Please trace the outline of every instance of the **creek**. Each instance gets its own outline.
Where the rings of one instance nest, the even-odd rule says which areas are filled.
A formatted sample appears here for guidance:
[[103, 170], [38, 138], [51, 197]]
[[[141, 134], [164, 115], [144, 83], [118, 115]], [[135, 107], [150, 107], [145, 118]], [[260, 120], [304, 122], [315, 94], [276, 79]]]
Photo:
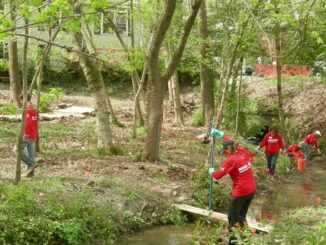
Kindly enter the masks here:
[[[255, 220], [258, 222], [264, 220], [272, 224], [279, 218], [287, 214], [295, 209], [307, 206], [320, 205], [326, 205], [326, 166], [316, 162], [311, 166], [307, 166], [305, 170], [301, 172], [294, 170], [288, 172], [281, 182], [277, 180], [271, 181], [271, 183], [275, 183], [274, 191], [256, 195], [252, 203], [248, 212], [248, 219]], [[171, 226], [161, 226], [137, 233], [134, 235], [123, 239], [117, 244], [126, 245], [153, 245], [169, 245], [190, 244], [192, 233], [194, 226], [188, 225], [183, 227]]]

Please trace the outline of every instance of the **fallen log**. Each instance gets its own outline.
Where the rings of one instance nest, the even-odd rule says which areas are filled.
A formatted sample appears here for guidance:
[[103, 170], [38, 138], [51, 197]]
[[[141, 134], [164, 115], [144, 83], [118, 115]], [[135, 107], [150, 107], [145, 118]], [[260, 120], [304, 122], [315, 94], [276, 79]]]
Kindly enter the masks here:
[[[228, 222], [228, 220], [227, 215], [222, 213], [210, 211], [203, 209], [184, 204], [173, 204], [173, 206], [183, 211], [184, 211], [200, 215], [204, 216], [209, 217], [212, 219]], [[249, 227], [254, 229], [268, 233], [272, 231], [271, 230], [274, 228], [270, 225], [266, 224], [262, 224], [252, 221], [248, 221], [248, 223]]]

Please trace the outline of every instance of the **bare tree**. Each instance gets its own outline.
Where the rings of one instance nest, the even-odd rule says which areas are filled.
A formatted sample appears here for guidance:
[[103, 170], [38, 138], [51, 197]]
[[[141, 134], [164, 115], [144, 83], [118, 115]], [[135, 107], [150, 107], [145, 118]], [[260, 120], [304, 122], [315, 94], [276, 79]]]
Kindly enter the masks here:
[[191, 3], [191, 9], [189, 15], [181, 33], [177, 45], [170, 62], [164, 74], [161, 74], [159, 63], [159, 56], [164, 38], [170, 26], [176, 6], [176, 0], [166, 0], [164, 9], [152, 36], [149, 47], [148, 54], [149, 82], [151, 86], [149, 110], [148, 129], [148, 133], [146, 139], [144, 151], [144, 157], [150, 161], [159, 161], [159, 151], [161, 131], [163, 112], [163, 101], [166, 88], [169, 80], [175, 71], [179, 63], [186, 44], [186, 42], [195, 20], [200, 6], [201, 0], [193, 0]]
[[[9, 67], [10, 87], [10, 102], [14, 103], [19, 106], [19, 96], [21, 92], [22, 87], [21, 86], [21, 82], [19, 72], [19, 66], [18, 55], [17, 42], [15, 34], [15, 32], [11, 37], [8, 42]], [[15, 2], [14, 0], [10, 0], [7, 5], [7, 12], [8, 10], [10, 20], [16, 25], [16, 11]]]
[[[86, 44], [81, 31], [77, 32], [73, 32], [72, 35], [74, 44], [76, 45], [80, 52], [77, 53], [79, 59], [80, 65], [83, 71], [84, 75], [89, 87], [92, 92], [95, 105], [96, 114], [97, 132], [98, 140], [97, 144], [97, 148], [109, 153], [113, 150], [113, 145], [111, 128], [109, 123], [108, 100], [108, 96], [101, 72], [100, 73], [98, 60], [88, 55], [89, 51]], [[78, 14], [82, 12], [79, 4], [74, 5], [74, 1], [72, 1], [71, 4], [74, 14]]]
[[[26, 109], [27, 101], [27, 93], [28, 93], [27, 89], [28, 63], [27, 65], [28, 46], [29, 38], [27, 37], [29, 32], [29, 30], [27, 26], [25, 28], [25, 33], [26, 35], [24, 39], [23, 52], [23, 57], [22, 61], [23, 73], [23, 111], [21, 121], [21, 125], [17, 138], [17, 149], [16, 164], [15, 179], [15, 183], [19, 182], [21, 178], [21, 163], [23, 147], [23, 137], [22, 137], [25, 126]], [[27, 20], [25, 20], [25, 21], [27, 25]]]
[[208, 34], [207, 19], [206, 0], [202, 0], [201, 6], [199, 11], [200, 23], [199, 33], [201, 41], [200, 46], [200, 70], [201, 90], [202, 110], [203, 120], [203, 124], [207, 126], [214, 114], [214, 92], [213, 90], [214, 86], [213, 79], [209, 75], [210, 71], [206, 64], [207, 52], [208, 45], [207, 42]]

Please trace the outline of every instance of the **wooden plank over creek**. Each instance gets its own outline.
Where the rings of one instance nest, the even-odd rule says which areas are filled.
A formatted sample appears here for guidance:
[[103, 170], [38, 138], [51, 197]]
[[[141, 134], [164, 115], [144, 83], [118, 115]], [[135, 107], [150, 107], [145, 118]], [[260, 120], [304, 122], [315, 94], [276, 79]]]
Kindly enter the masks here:
[[[203, 209], [184, 204], [173, 204], [173, 206], [183, 211], [184, 211], [200, 215], [208, 217], [209, 215], [212, 219], [228, 222], [228, 219], [226, 214], [210, 211]], [[266, 224], [262, 224], [251, 221], [248, 220], [248, 223], [249, 227], [268, 233], [274, 228], [270, 225]]]

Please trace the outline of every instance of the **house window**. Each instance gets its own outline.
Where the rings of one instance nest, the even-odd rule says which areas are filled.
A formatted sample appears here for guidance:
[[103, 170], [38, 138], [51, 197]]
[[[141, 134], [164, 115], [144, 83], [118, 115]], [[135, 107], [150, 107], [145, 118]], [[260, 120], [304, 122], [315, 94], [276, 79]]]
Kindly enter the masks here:
[[[113, 21], [115, 24], [120, 34], [129, 35], [129, 28], [130, 22], [128, 16], [128, 12], [114, 12], [113, 15]], [[104, 34], [113, 34], [114, 32], [110, 26], [108, 22], [102, 12], [99, 19], [100, 19], [99, 23], [95, 23], [94, 26], [94, 33], [97, 34], [101, 35]]]

